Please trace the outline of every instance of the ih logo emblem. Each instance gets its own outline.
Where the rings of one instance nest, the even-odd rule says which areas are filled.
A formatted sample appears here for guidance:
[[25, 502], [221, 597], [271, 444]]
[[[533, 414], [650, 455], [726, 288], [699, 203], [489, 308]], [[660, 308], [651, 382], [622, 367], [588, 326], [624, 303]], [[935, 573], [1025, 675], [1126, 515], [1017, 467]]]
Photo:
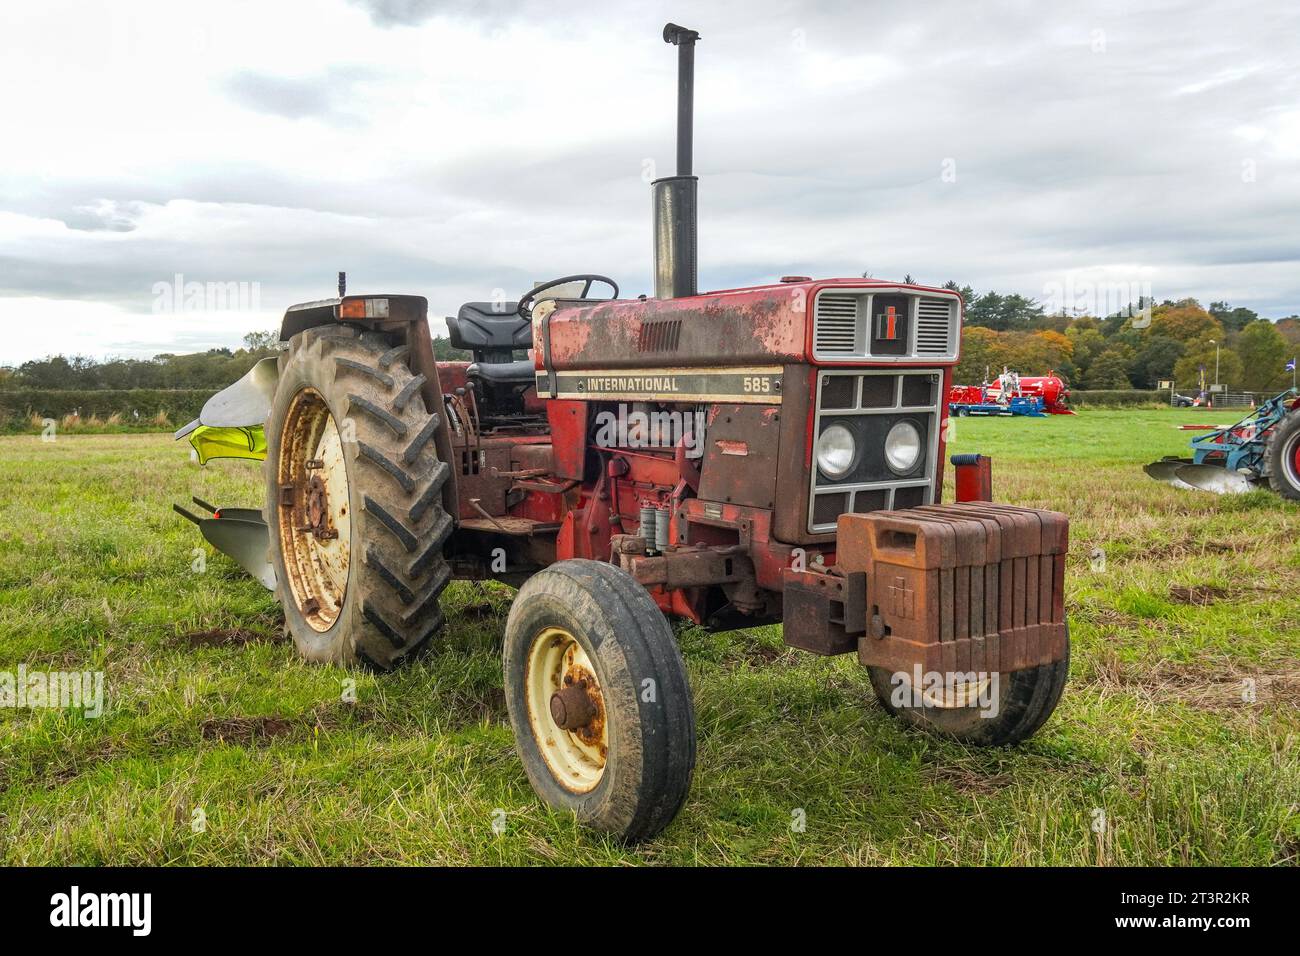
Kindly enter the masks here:
[[889, 306], [886, 312], [877, 316], [878, 322], [877, 339], [892, 341], [898, 339], [898, 318], [895, 306]]
[[908, 588], [906, 578], [897, 575], [888, 589], [890, 614], [896, 618], [911, 619], [915, 614], [915, 593], [913, 589]]

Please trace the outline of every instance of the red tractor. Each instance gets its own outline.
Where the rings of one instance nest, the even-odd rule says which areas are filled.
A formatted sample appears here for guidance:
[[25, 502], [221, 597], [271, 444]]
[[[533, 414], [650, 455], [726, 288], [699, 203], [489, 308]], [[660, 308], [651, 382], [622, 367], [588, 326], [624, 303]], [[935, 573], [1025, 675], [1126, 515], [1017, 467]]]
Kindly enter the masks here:
[[452, 579], [491, 579], [519, 586], [504, 637], [504, 684], [509, 714], [526, 774], [542, 799], [626, 840], [648, 839], [671, 821], [685, 800], [696, 754], [691, 690], [669, 617], [721, 630], [783, 621], [785, 642], [818, 654], [857, 653], [884, 707], [909, 722], [979, 744], [1015, 743], [1033, 733], [1055, 709], [1069, 666], [1063, 592], [1067, 529], [1063, 515], [990, 504], [988, 459], [970, 455], [958, 461], [957, 503], [941, 505], [947, 394], [960, 345], [962, 300], [944, 289], [858, 279], [787, 278], [762, 287], [696, 292], [696, 177], [690, 173], [694, 32], [671, 24], [663, 31], [679, 57], [678, 172], [654, 183], [655, 295], [621, 298], [614, 281], [589, 273], [542, 283], [515, 302], [468, 302], [447, 322], [452, 345], [472, 352], [473, 362], [435, 362], [424, 297], [350, 294], [289, 308], [280, 333], [288, 349], [209, 401], [200, 419], [183, 430], [203, 456], [265, 457], [266, 506], [193, 519], [210, 539], [275, 590], [297, 648], [309, 660], [391, 669], [437, 642], [444, 625], [438, 597]]

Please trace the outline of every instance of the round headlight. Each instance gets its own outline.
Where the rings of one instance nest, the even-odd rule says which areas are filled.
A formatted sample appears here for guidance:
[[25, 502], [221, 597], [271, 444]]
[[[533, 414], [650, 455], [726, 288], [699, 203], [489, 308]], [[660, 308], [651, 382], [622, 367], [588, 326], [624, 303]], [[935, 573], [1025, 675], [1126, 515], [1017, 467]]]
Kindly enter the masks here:
[[908, 421], [900, 421], [891, 428], [885, 440], [885, 457], [890, 469], [899, 474], [905, 474], [914, 468], [921, 455], [921, 436], [915, 425]]
[[843, 425], [831, 425], [822, 432], [817, 442], [816, 451], [817, 464], [822, 473], [829, 478], [838, 479], [847, 474], [853, 465], [856, 449], [852, 434]]

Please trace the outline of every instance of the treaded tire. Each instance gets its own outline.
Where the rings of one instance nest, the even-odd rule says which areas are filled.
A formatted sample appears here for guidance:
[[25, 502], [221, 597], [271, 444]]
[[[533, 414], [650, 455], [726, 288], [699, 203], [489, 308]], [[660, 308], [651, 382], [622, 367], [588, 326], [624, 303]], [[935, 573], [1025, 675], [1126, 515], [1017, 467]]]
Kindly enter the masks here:
[[999, 675], [999, 702], [996, 716], [983, 717], [979, 708], [896, 707], [890, 698], [895, 687], [890, 682], [891, 672], [881, 667], [869, 667], [871, 685], [882, 708], [909, 726], [957, 739], [969, 744], [981, 746], [1001, 746], [1019, 743], [1033, 735], [1049, 718], [1058, 704], [1068, 677], [1070, 648], [1067, 630], [1064, 660], [1028, 669]]
[[[344, 326], [329, 326], [295, 335], [280, 360], [280, 379], [266, 426], [268, 452], [264, 467], [267, 492], [264, 514], [270, 533], [270, 559], [277, 575], [277, 597], [284, 610], [287, 626], [301, 655], [312, 662], [364, 663], [382, 671], [396, 667], [428, 644], [444, 625], [438, 598], [451, 577], [443, 550], [454, 524], [442, 505], [441, 492], [450, 468], [438, 460], [433, 435], [439, 418], [427, 410], [419, 389], [424, 377], [413, 375], [405, 363], [405, 347], [393, 348], [383, 337]], [[289, 585], [279, 530], [281, 516], [294, 521], [294, 516], [280, 506], [277, 471], [286, 416], [296, 393], [309, 386], [321, 394], [341, 435], [351, 524], [347, 581], [343, 603], [331, 628], [322, 632], [312, 627], [301, 611]]]
[[1276, 425], [1268, 443], [1266, 455], [1270, 487], [1278, 494], [1289, 500], [1300, 500], [1300, 463], [1296, 460], [1300, 451], [1300, 409], [1294, 409]]
[[[666, 827], [678, 813], [688, 794], [696, 753], [693, 703], [684, 663], [667, 620], [647, 592], [620, 568], [601, 562], [575, 558], [555, 564], [534, 575], [520, 589], [507, 619], [504, 647], [505, 692], [507, 708], [524, 769], [535, 791], [548, 804], [573, 811], [582, 823], [613, 834], [628, 843], [650, 839]], [[560, 782], [541, 751], [530, 722], [526, 686], [530, 652], [535, 641], [547, 628], [563, 628], [576, 640], [593, 664], [603, 698], [608, 731], [608, 754], [600, 780], [590, 791], [578, 794]]]

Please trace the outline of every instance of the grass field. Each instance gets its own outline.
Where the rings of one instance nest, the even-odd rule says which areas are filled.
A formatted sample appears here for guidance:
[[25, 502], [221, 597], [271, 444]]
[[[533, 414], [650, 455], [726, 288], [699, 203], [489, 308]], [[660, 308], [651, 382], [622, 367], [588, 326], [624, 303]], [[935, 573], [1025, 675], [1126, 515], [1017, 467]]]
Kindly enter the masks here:
[[[1300, 850], [1300, 507], [1263, 493], [1228, 499], [1170, 489], [1147, 479], [1139, 464], [1186, 447], [1177, 421], [1229, 421], [1231, 413], [1107, 410], [1044, 420], [960, 420], [954, 450], [993, 454], [997, 499], [1067, 512], [1073, 520], [1067, 596], [1074, 644], [1071, 679], [1059, 710], [1034, 739], [1012, 750], [980, 751], [906, 731], [877, 707], [864, 672], [850, 658], [821, 659], [784, 648], [777, 627], [720, 635], [680, 628], [698, 712], [699, 761], [689, 801], [675, 824], [651, 845], [623, 849], [539, 804], [526, 783], [505, 717], [497, 646], [512, 592], [502, 586], [452, 585], [445, 643], [435, 653], [394, 676], [303, 665], [279, 634], [280, 616], [269, 595], [201, 541], [168, 507], [194, 494], [227, 506], [260, 502], [260, 472], [248, 462], [218, 462], [201, 470], [165, 435], [0, 437], [0, 670], [103, 670], [109, 708], [100, 720], [69, 710], [0, 708], [0, 861], [11, 864], [519, 864], [1297, 864]], [[342, 699], [354, 680], [356, 703]]]

